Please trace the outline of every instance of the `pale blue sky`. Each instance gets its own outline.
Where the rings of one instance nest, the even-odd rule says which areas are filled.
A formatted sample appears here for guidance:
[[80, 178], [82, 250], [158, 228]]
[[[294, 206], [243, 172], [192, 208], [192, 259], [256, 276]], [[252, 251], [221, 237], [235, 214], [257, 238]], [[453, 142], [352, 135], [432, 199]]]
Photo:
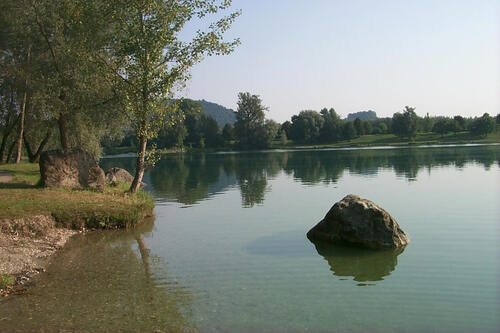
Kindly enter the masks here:
[[417, 114], [478, 116], [486, 112], [495, 115], [500, 112], [500, 0], [303, 0], [233, 0], [233, 9], [242, 8], [242, 13], [227, 36], [240, 38], [242, 44], [229, 56], [207, 58], [193, 69], [192, 78], [181, 95], [189, 98], [210, 100], [235, 109], [238, 92], [246, 91], [259, 95], [270, 109], [266, 117], [282, 122], [304, 109], [319, 110], [324, 107], [334, 107], [340, 115], [345, 116], [350, 112], [372, 109], [380, 116], [391, 116], [406, 105], [415, 106]]

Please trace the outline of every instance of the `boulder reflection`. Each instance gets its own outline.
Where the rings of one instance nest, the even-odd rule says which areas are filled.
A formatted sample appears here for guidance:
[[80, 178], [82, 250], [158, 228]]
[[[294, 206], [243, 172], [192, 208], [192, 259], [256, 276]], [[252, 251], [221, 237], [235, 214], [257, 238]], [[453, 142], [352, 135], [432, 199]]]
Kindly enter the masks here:
[[49, 332], [72, 331], [100, 332], [163, 332], [189, 331], [195, 328], [191, 322], [191, 308], [193, 295], [190, 287], [182, 285], [177, 279], [168, 273], [167, 264], [162, 258], [150, 253], [145, 240], [154, 223], [148, 222], [134, 230], [98, 232], [74, 237], [54, 258], [46, 273], [41, 274], [29, 291], [29, 295], [15, 296], [0, 304], [0, 312], [5, 317], [1, 325], [6, 331], [40, 331]]
[[360, 282], [377, 281], [383, 280], [384, 277], [390, 275], [396, 268], [398, 262], [397, 258], [404, 250], [404, 248], [387, 250], [373, 250], [354, 247], [335, 245], [320, 241], [311, 241], [315, 246], [317, 251], [328, 263], [333, 274], [340, 277], [353, 277], [353, 280]]

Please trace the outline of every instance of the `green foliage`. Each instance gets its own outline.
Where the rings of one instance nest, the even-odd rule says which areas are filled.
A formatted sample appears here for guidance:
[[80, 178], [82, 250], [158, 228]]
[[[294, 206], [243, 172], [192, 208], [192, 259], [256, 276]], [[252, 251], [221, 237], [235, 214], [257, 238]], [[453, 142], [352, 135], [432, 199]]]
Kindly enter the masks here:
[[432, 130], [434, 132], [443, 135], [456, 130], [456, 124], [454, 120], [453, 119], [445, 118], [441, 118], [435, 122], [433, 127]]
[[329, 109], [323, 108], [320, 113], [324, 120], [323, 125], [320, 130], [320, 138], [322, 142], [333, 142], [338, 141], [341, 137], [341, 125], [342, 121], [334, 109], [332, 108]]
[[358, 136], [360, 136], [364, 134], [364, 130], [362, 122], [360, 118], [356, 118], [353, 123], [355, 129]]
[[228, 8], [231, 4], [231, 0], [189, 1], [145, 0], [139, 1], [129, 0], [116, 3], [113, 13], [116, 15], [113, 20], [117, 27], [117, 32], [112, 49], [114, 57], [109, 67], [115, 77], [115, 85], [119, 86], [124, 98], [124, 107], [130, 119], [139, 142], [138, 158], [135, 178], [130, 190], [132, 192], [136, 191], [144, 172], [144, 158], [147, 141], [156, 137], [165, 124], [168, 114], [176, 114], [179, 110], [176, 102], [165, 105], [164, 101], [171, 100], [176, 89], [182, 88], [190, 76], [190, 69], [206, 56], [228, 54], [232, 52], [239, 41], [235, 40], [227, 42], [223, 40], [223, 36], [240, 12], [233, 12], [209, 25], [208, 31], [198, 30], [190, 40], [186, 41], [185, 36], [180, 36], [185, 24], [196, 18], [200, 19]]
[[470, 130], [472, 134], [477, 135], [482, 137], [486, 137], [487, 134], [494, 132], [495, 128], [495, 120], [488, 113], [484, 113], [482, 117], [476, 118], [471, 125]]
[[222, 135], [223, 139], [227, 142], [229, 142], [235, 139], [235, 135], [234, 128], [230, 123], [227, 123], [224, 127], [222, 131]]
[[0, 289], [5, 289], [15, 283], [15, 279], [13, 276], [6, 274], [0, 273]]
[[401, 113], [394, 113], [392, 121], [392, 129], [393, 133], [399, 136], [407, 136], [410, 140], [415, 138], [417, 131], [417, 125], [418, 117], [415, 112], [413, 107], [405, 106], [405, 110]]
[[342, 132], [343, 138], [349, 141], [357, 136], [357, 133], [355, 128], [353, 122], [349, 121], [343, 123]]
[[432, 118], [431, 119], [428, 113], [427, 113], [425, 117], [421, 120], [420, 130], [425, 133], [432, 131], [432, 130], [434, 126], [434, 122]]
[[272, 142], [277, 136], [281, 125], [273, 120], [267, 119], [264, 125], [260, 135], [260, 141], [259, 146], [265, 148], [270, 147]]
[[455, 115], [453, 119], [454, 123], [454, 130], [455, 132], [462, 131], [466, 129], [466, 119], [463, 117], [459, 115], [456, 116]]
[[287, 137], [291, 137], [291, 133], [292, 123], [290, 121], [286, 121], [281, 125], [281, 129], [280, 130], [285, 132]]
[[373, 127], [370, 121], [363, 121], [363, 132], [365, 135], [369, 135], [372, 134], [373, 130]]
[[296, 115], [292, 116], [291, 137], [294, 140], [309, 143], [317, 142], [319, 140], [321, 128], [322, 128], [324, 123], [324, 119], [321, 114], [313, 110], [305, 110]]
[[253, 95], [248, 92], [243, 93], [241, 91], [238, 95], [238, 107], [235, 126], [235, 133], [238, 140], [238, 143], [241, 148], [268, 148], [272, 140], [276, 135], [279, 129], [279, 125], [273, 121], [266, 121], [264, 112], [269, 109], [262, 104], [262, 101], [258, 95]]
[[382, 122], [382, 124], [381, 122], [378, 126], [378, 128], [380, 132], [380, 133], [384, 134], [382, 133], [387, 133], [388, 129], [387, 125], [386, 124]]
[[[34, 151], [38, 148], [47, 132], [57, 132], [50, 136], [45, 148], [58, 148], [57, 139], [64, 148], [72, 147], [87, 150], [96, 156], [100, 156], [100, 139], [106, 136], [113, 137], [116, 133], [120, 134], [126, 116], [121, 112], [117, 90], [113, 86], [109, 76], [103, 70], [103, 64], [95, 60], [99, 57], [108, 58], [112, 25], [105, 16], [112, 3], [100, 0], [80, 1], [76, 2], [67, 0], [55, 1], [44, 0], [36, 1], [22, 1], [7, 0], [2, 2], [0, 14], [4, 34], [1, 35], [0, 82], [8, 85], [15, 94], [15, 108], [17, 113], [22, 109], [24, 94], [26, 92], [26, 140]], [[0, 100], [7, 95], [0, 91]]]
[[223, 42], [223, 36], [239, 13], [234, 12], [212, 24], [206, 32], [198, 31], [190, 42], [185, 42], [179, 36], [185, 24], [195, 18], [201, 18], [230, 7], [230, 1], [209, 1], [193, 2], [154, 0], [134, 1], [123, 1], [123, 6], [117, 13], [116, 23], [124, 34], [118, 34], [114, 51], [117, 59], [121, 59], [114, 73], [125, 95], [125, 106], [129, 114], [138, 137], [148, 140], [157, 136], [159, 130], [163, 127], [166, 113], [177, 111], [171, 105], [165, 106], [162, 101], [171, 97], [176, 86], [183, 86], [189, 76], [189, 69], [207, 55], [231, 53], [239, 40]]

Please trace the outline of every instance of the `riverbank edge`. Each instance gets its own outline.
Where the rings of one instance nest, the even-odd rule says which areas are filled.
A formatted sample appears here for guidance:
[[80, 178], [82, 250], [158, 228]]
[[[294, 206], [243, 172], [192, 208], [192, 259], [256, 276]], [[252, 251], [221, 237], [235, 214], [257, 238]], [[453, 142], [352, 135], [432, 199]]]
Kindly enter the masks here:
[[0, 257], [2, 257], [2, 262], [0, 262], [0, 297], [4, 297], [12, 294], [21, 294], [27, 291], [31, 279], [40, 273], [45, 271], [53, 255], [64, 246], [73, 235], [84, 232], [65, 228], [57, 228], [55, 219], [49, 215], [35, 215], [25, 217], [6, 219], [0, 219]]
[[126, 193], [127, 184], [118, 184], [118, 186], [108, 186], [104, 192], [63, 188], [45, 189], [37, 186], [39, 175], [38, 165], [24, 162], [20, 164], [0, 164], [0, 170], [5, 177], [0, 184], [0, 241], [0, 296], [23, 293], [27, 290], [29, 281], [39, 273], [44, 271], [53, 255], [66, 244], [73, 235], [99, 229], [125, 229], [132, 228], [149, 218], [153, 217], [154, 201], [151, 195], [141, 190], [135, 194]]
[[[294, 145], [273, 145], [272, 147], [265, 149], [244, 150], [234, 149], [196, 149], [170, 150], [160, 150], [159, 153], [163, 155], [189, 153], [235, 153], [240, 152], [265, 151], [279, 151], [288, 150], [293, 151], [331, 149], [379, 149], [388, 148], [423, 147], [430, 148], [434, 147], [461, 146], [476, 145], [481, 146], [500, 145], [500, 141], [468, 141], [446, 142], [438, 143], [434, 142], [430, 143], [424, 142], [409, 142], [386, 144], [381, 145], [379, 144], [338, 144]], [[104, 158], [129, 157], [135, 157], [136, 153], [131, 151], [126, 153], [112, 154], [108, 154], [102, 157]]]

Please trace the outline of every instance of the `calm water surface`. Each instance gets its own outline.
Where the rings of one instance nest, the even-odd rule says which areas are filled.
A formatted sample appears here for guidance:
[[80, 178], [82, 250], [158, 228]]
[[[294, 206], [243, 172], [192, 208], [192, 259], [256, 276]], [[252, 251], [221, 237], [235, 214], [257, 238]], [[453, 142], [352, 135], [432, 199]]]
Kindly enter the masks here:
[[[98, 232], [74, 238], [53, 260], [47, 271], [40, 275], [28, 294], [0, 301], [0, 331], [134, 331], [141, 332], [170, 331], [413, 332], [498, 332], [500, 325], [500, 232], [500, 146], [264, 152], [231, 154], [191, 154], [165, 156], [155, 168], [146, 173], [145, 180], [156, 199], [155, 219], [132, 231]], [[350, 192], [377, 202], [392, 214], [412, 239], [404, 251], [371, 251], [310, 243], [305, 233], [322, 218], [333, 204]], [[102, 160], [104, 169], [119, 165], [132, 171], [134, 162], [128, 158]]]

